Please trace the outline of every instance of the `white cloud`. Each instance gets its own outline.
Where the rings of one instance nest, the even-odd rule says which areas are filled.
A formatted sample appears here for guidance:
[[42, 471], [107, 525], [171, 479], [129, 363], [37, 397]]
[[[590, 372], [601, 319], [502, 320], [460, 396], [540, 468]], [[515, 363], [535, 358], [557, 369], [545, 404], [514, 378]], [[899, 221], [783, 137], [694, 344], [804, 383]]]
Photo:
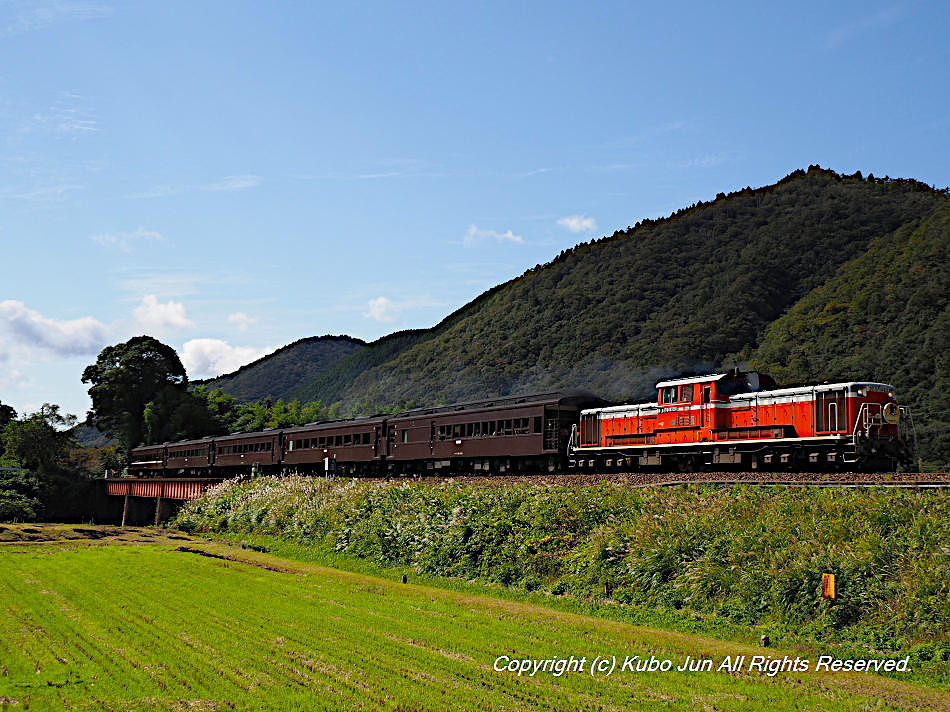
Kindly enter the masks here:
[[151, 199], [163, 197], [171, 194], [176, 191], [168, 185], [157, 185], [145, 191], [128, 195], [127, 197], [131, 199]]
[[24, 200], [45, 201], [60, 201], [65, 199], [67, 194], [72, 191], [81, 190], [85, 189], [86, 185], [75, 183], [55, 183], [57, 184], [42, 185], [28, 191], [14, 194], [13, 198]]
[[144, 273], [140, 275], [123, 280], [119, 283], [123, 289], [136, 295], [152, 294], [161, 298], [178, 297], [197, 293], [199, 284], [206, 281], [206, 275], [183, 273], [178, 274], [170, 273], [166, 274]]
[[206, 190], [213, 191], [238, 191], [258, 186], [262, 183], [260, 176], [249, 174], [242, 175], [234, 175], [225, 177], [220, 181], [206, 186]]
[[7, 21], [0, 29], [0, 36], [16, 36], [34, 30], [38, 30], [61, 21], [98, 19], [110, 16], [112, 11], [108, 6], [85, 2], [69, 2], [59, 1], [54, 3], [24, 7], [18, 10], [12, 19]]
[[826, 34], [824, 42], [824, 50], [833, 50], [838, 48], [854, 37], [867, 30], [880, 26], [890, 24], [898, 17], [899, 8], [895, 6], [882, 9], [874, 13], [860, 17], [849, 23], [833, 29]]
[[185, 367], [190, 377], [204, 377], [215, 376], [235, 371], [242, 366], [252, 362], [273, 351], [273, 348], [259, 349], [252, 347], [233, 346], [223, 340], [208, 338], [191, 339], [184, 343], [180, 354], [182, 363]]
[[696, 167], [701, 168], [714, 167], [722, 164], [730, 159], [730, 155], [723, 152], [712, 154], [706, 154], [692, 158], [680, 164], [681, 167], [690, 168]]
[[99, 132], [98, 124], [91, 111], [86, 105], [82, 96], [73, 92], [62, 92], [56, 102], [45, 111], [34, 115], [33, 120], [36, 126], [47, 127], [56, 133], [74, 138]]
[[445, 305], [426, 296], [416, 297], [395, 301], [383, 296], [367, 301], [368, 310], [362, 315], [384, 323], [390, 323], [397, 320], [405, 310], [418, 308], [441, 307]]
[[504, 234], [493, 230], [479, 229], [475, 224], [469, 226], [463, 239], [465, 245], [472, 245], [487, 240], [492, 239], [499, 243], [505, 242], [520, 243], [524, 242], [523, 237], [515, 234], [509, 229]]
[[398, 317], [401, 310], [394, 302], [386, 297], [382, 296], [368, 301], [368, 311], [363, 315], [378, 321], [387, 323], [395, 321]]
[[235, 324], [240, 331], [247, 331], [249, 327], [260, 320], [258, 317], [250, 317], [242, 312], [236, 312], [228, 315], [227, 319], [230, 324]]
[[578, 215], [572, 215], [558, 219], [556, 223], [574, 233], [587, 232], [593, 232], [597, 230], [597, 224], [595, 218]]
[[152, 332], [160, 334], [182, 330], [194, 327], [194, 323], [187, 318], [186, 310], [183, 304], [171, 300], [165, 303], [160, 303], [156, 295], [151, 294], [143, 297], [142, 302], [133, 312], [138, 324], [148, 332]]
[[6, 300], [0, 303], [0, 328], [18, 338], [20, 347], [35, 348], [61, 356], [72, 356], [98, 353], [110, 339], [111, 328], [91, 317], [86, 317], [70, 320], [59, 320], [46, 317], [34, 310], [28, 308], [20, 301]]
[[156, 231], [148, 230], [140, 226], [137, 230], [127, 233], [112, 233], [97, 235], [90, 238], [95, 242], [103, 246], [110, 247], [116, 247], [122, 251], [128, 253], [132, 252], [132, 246], [137, 242], [165, 242], [165, 237]]
[[524, 178], [551, 172], [554, 168], [538, 168], [521, 173], [516, 177]]

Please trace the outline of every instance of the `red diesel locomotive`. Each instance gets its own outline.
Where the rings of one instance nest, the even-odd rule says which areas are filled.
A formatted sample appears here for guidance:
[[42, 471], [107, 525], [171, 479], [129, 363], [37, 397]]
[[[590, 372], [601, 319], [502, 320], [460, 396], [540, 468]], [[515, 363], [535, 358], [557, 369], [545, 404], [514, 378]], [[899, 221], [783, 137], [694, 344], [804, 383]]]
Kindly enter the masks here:
[[584, 469], [634, 469], [641, 467], [692, 469], [737, 465], [749, 469], [769, 468], [806, 469], [834, 468], [874, 470], [895, 470], [898, 464], [912, 461], [910, 441], [899, 425], [906, 410], [898, 407], [893, 386], [878, 383], [854, 382], [776, 389], [771, 378], [755, 372], [741, 373], [737, 371], [658, 382], [656, 402], [587, 409], [581, 412], [578, 432], [573, 433], [568, 453], [569, 466]]

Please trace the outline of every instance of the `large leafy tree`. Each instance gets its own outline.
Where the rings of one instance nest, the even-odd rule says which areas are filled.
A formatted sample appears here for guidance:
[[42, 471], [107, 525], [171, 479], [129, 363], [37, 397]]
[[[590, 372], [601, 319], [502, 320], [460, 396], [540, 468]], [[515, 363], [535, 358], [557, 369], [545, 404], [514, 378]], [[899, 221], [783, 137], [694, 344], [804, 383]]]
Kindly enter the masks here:
[[143, 415], [143, 441], [149, 444], [227, 433], [227, 428], [217, 420], [205, 402], [197, 397], [191, 392], [169, 384], [163, 388], [146, 404]]
[[106, 432], [119, 441], [126, 453], [145, 440], [145, 406], [162, 395], [167, 401], [169, 389], [184, 393], [187, 387], [187, 375], [176, 352], [172, 348], [149, 336], [139, 336], [121, 344], [104, 348], [95, 362], [83, 371], [82, 382], [91, 384], [89, 391], [93, 406], [89, 413], [89, 421], [102, 431]]

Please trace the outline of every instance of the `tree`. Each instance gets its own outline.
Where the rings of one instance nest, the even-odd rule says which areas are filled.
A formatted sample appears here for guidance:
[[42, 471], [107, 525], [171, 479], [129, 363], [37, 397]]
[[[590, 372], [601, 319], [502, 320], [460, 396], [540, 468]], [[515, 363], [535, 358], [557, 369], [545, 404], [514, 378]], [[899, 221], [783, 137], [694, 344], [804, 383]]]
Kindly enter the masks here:
[[147, 403], [143, 411], [144, 441], [147, 445], [177, 440], [224, 434], [228, 432], [226, 427], [217, 421], [205, 402], [190, 392], [168, 384], [161, 389], [154, 399]]
[[31, 521], [36, 519], [42, 507], [39, 497], [41, 487], [38, 477], [30, 471], [24, 469], [0, 467], [0, 522], [11, 521]]
[[0, 403], [0, 434], [6, 425], [10, 422], [16, 419], [17, 415], [16, 411], [11, 406]]
[[146, 405], [170, 388], [184, 393], [187, 386], [187, 375], [176, 352], [170, 347], [149, 336], [139, 336], [121, 344], [104, 348], [95, 362], [83, 371], [82, 382], [91, 384], [89, 391], [93, 406], [88, 415], [88, 420], [100, 430], [108, 433], [120, 442], [126, 452], [144, 441], [144, 414]]

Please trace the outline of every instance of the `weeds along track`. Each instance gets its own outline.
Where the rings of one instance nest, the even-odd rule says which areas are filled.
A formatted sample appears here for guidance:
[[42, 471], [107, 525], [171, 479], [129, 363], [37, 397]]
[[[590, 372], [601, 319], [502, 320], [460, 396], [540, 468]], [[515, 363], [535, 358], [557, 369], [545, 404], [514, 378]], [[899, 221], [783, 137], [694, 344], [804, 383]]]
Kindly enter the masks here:
[[[634, 487], [665, 486], [685, 484], [718, 484], [725, 485], [744, 484], [758, 486], [861, 487], [881, 486], [911, 488], [950, 488], [950, 473], [870, 473], [836, 472], [832, 473], [759, 471], [724, 471], [718, 472], [636, 472], [543, 474], [429, 476], [406, 478], [390, 478], [390, 482], [411, 479], [415, 481], [505, 486], [519, 484], [592, 486], [604, 484], [624, 485]], [[386, 478], [372, 478], [380, 481]]]

